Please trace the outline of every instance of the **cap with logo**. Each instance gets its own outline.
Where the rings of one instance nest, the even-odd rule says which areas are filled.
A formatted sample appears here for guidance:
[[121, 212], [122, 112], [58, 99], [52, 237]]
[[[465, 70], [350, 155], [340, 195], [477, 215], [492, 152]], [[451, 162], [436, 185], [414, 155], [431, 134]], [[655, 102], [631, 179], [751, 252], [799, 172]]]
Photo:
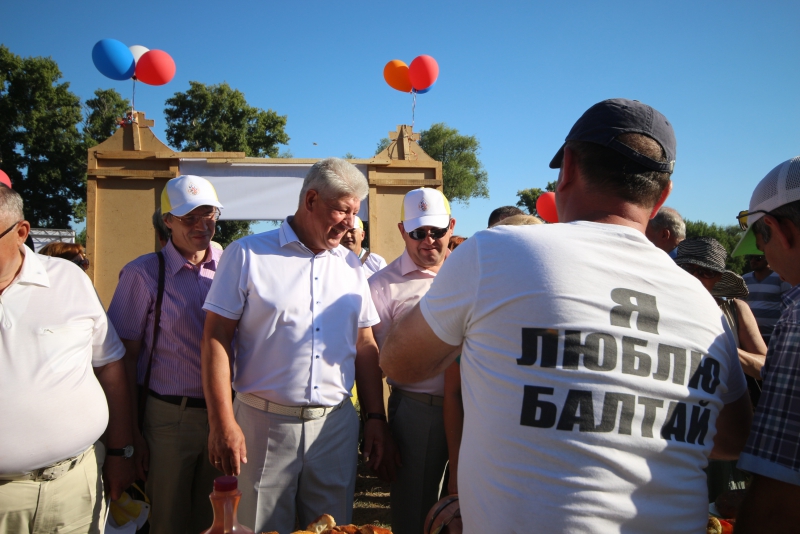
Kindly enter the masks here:
[[219, 200], [215, 189], [209, 181], [201, 177], [192, 175], [183, 175], [168, 181], [162, 192], [161, 199], [161, 208], [162, 214], [170, 213], [175, 216], [182, 217], [197, 207], [206, 205], [223, 208]]
[[[645, 167], [656, 171], [672, 173], [674, 169], [676, 150], [676, 141], [674, 131], [666, 117], [652, 107], [635, 100], [619, 99], [610, 99], [595, 104], [584, 113], [574, 125], [564, 141], [583, 141], [595, 143], [612, 149]], [[619, 141], [617, 137], [624, 133], [637, 133], [647, 135], [659, 143], [665, 151], [667, 158], [666, 162], [657, 161], [642, 154]], [[563, 158], [565, 143], [559, 150], [550, 163], [550, 168], [560, 168]]]
[[401, 219], [406, 232], [410, 232], [424, 226], [443, 228], [448, 226], [450, 219], [451, 212], [449, 203], [445, 196], [439, 190], [430, 188], [420, 188], [410, 191], [405, 195], [401, 211]]
[[764, 216], [766, 212], [772, 211], [786, 204], [800, 200], [800, 155], [780, 164], [770, 171], [756, 186], [751, 197], [748, 212], [740, 214], [740, 218], [746, 218], [747, 230], [735, 248], [732, 254], [733, 257], [745, 255], [759, 255], [764, 254], [756, 247], [756, 240], [753, 231], [753, 224]]

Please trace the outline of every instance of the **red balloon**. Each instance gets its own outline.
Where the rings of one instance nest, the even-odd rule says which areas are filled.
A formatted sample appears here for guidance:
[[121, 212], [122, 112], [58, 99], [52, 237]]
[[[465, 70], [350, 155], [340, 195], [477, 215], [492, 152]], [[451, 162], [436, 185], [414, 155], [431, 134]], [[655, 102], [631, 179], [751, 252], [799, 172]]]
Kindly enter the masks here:
[[415, 58], [409, 67], [409, 77], [413, 88], [419, 91], [429, 88], [437, 79], [439, 74], [439, 65], [433, 57], [426, 55], [422, 55]]
[[547, 222], [552, 223], [558, 222], [558, 216], [555, 201], [555, 193], [551, 192], [545, 192], [540, 195], [536, 203], [536, 209], [540, 217]]
[[12, 188], [12, 185], [10, 179], [6, 173], [1, 170], [0, 171], [0, 183], [4, 184], [10, 188]]
[[174, 61], [169, 54], [160, 50], [150, 50], [142, 55], [136, 65], [135, 76], [141, 82], [151, 85], [163, 85], [171, 81], [175, 74], [176, 70], [176, 66]]

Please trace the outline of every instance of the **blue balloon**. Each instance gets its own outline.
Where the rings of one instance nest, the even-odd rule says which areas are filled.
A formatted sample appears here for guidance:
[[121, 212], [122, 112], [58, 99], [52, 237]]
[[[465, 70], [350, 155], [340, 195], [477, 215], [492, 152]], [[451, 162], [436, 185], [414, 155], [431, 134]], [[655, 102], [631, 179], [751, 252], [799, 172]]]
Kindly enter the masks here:
[[119, 41], [112, 39], [103, 39], [95, 44], [92, 51], [92, 59], [95, 66], [103, 75], [114, 80], [128, 80], [134, 75], [136, 63], [132, 53], [126, 45]]
[[428, 92], [433, 88], [436, 83], [435, 81], [433, 84], [426, 88], [421, 90], [414, 89], [414, 90], [416, 93], [417, 94], [424, 94]]

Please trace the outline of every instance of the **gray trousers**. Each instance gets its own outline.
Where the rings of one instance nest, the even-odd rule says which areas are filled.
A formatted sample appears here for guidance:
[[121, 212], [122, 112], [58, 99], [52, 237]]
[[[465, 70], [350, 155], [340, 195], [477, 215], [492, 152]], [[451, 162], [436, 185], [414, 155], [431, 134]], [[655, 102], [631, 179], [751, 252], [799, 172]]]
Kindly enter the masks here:
[[397, 478], [391, 485], [391, 508], [392, 532], [396, 534], [419, 534], [423, 532], [424, 521], [427, 514], [439, 498], [441, 484], [448, 458], [448, 453], [443, 421], [442, 407], [430, 405], [405, 397], [395, 391], [391, 395], [389, 401], [389, 424], [395, 441], [400, 451], [402, 464], [397, 471]]
[[238, 487], [242, 493], [238, 515], [239, 522], [257, 532], [274, 531], [284, 534], [293, 532], [297, 515], [303, 528], [325, 512], [332, 515], [338, 524], [349, 524], [352, 518], [358, 451], [358, 419], [351, 402], [345, 402], [341, 408], [320, 419], [304, 421], [296, 417], [278, 415], [262, 411], [243, 403], [237, 397], [233, 406], [236, 419], [245, 437], [248, 463], [242, 464]]

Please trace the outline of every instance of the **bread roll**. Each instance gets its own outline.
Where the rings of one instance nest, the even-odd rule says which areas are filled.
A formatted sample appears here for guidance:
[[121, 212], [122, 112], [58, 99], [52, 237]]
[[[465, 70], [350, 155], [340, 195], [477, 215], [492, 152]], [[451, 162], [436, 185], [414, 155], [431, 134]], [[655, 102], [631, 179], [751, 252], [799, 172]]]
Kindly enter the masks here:
[[336, 522], [332, 516], [328, 514], [323, 514], [307, 526], [306, 530], [314, 533], [315, 534], [321, 534], [323, 531], [332, 529], [336, 526]]

